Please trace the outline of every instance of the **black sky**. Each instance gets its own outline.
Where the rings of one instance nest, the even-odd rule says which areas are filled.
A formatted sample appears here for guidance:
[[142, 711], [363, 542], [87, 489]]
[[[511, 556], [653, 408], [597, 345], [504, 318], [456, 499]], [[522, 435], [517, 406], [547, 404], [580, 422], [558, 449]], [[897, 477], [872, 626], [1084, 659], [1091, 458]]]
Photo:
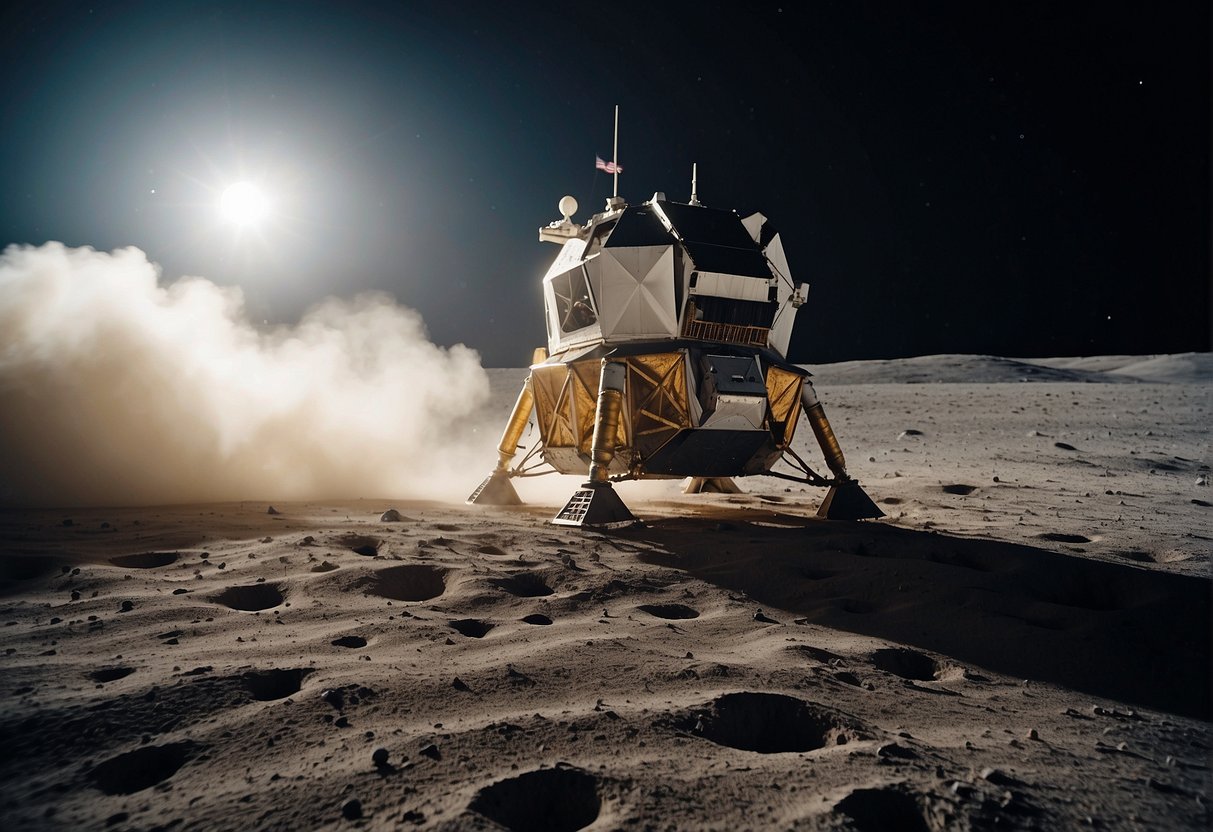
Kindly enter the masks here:
[[[594, 154], [609, 158], [613, 104], [621, 104], [621, 194], [636, 203], [661, 190], [686, 200], [691, 162], [699, 162], [701, 200], [715, 207], [763, 211], [783, 232], [794, 278], [813, 284], [809, 305], [801, 312], [791, 358], [805, 362], [957, 352], [1031, 356], [1207, 350], [1210, 346], [1210, 15], [1208, 3], [784, 3], [456, 4], [189, 2], [8, 4], [0, 22], [0, 175], [0, 242], [141, 247], [169, 277], [194, 273], [243, 288], [256, 318], [285, 322], [325, 295], [381, 288], [422, 313], [437, 343], [469, 343], [489, 366], [521, 366], [544, 340], [539, 279], [556, 249], [535, 241], [563, 193], [578, 197], [583, 218], [609, 195], [610, 179], [593, 169]], [[248, 175], [261, 178], [280, 201], [278, 220], [256, 235], [237, 238], [213, 219], [218, 189]]]

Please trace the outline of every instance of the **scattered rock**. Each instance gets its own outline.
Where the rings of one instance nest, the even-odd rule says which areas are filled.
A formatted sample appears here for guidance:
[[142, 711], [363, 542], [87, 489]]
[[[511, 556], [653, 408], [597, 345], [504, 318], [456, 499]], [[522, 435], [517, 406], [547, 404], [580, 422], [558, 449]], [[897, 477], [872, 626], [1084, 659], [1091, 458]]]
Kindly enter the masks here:
[[134, 605], [132, 601], [128, 600], [124, 600], [121, 604], [119, 612], [128, 612], [134, 610]]
[[1064, 450], [1071, 451], [1077, 451], [1076, 447], [1068, 443], [1062, 442], [1055, 442], [1054, 447]]
[[758, 609], [753, 615], [753, 620], [757, 622], [764, 623], [778, 624], [779, 622], [765, 614], [762, 609]]
[[382, 747], [377, 747], [372, 754], [372, 762], [377, 768], [381, 768], [387, 765], [390, 756], [388, 750]]
[[340, 690], [334, 689], [326, 689], [321, 694], [321, 699], [339, 711], [344, 708], [345, 700], [344, 695]]
[[361, 818], [363, 814], [361, 801], [356, 798], [350, 798], [343, 802], [341, 806], [341, 812], [343, 817], [349, 820], [355, 820]]
[[269, 515], [277, 515], [282, 514], [276, 508], [271, 505], [268, 508], [266, 513]]
[[382, 513], [379, 519], [382, 522], [402, 522], [403, 517], [399, 511], [393, 508], [390, 508]]
[[437, 745], [433, 743], [429, 743], [420, 749], [420, 754], [434, 760], [441, 760], [441, 754]]

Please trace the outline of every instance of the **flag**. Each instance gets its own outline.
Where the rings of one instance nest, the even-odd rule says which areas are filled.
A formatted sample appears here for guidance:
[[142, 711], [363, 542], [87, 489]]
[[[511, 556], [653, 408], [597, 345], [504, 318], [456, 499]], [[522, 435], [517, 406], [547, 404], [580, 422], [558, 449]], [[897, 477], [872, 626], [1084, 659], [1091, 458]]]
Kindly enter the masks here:
[[595, 167], [610, 174], [620, 173], [624, 172], [622, 166], [613, 161], [605, 161], [600, 157], [596, 156]]

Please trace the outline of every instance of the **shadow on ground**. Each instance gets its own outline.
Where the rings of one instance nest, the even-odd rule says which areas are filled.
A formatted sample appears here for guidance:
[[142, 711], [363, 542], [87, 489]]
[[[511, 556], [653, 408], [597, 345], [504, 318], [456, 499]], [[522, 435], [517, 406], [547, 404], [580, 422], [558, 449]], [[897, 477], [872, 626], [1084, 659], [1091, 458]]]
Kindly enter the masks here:
[[808, 518], [748, 511], [720, 515], [719, 522], [705, 522], [703, 518], [668, 519], [616, 533], [616, 537], [640, 544], [642, 561], [677, 569], [735, 593], [743, 593], [765, 609], [784, 611], [784, 624], [796, 620], [911, 645], [1011, 676], [1053, 683], [1097, 696], [1206, 720], [1210, 719], [1210, 581], [1067, 555], [1014, 543], [956, 537], [876, 523], [831, 523]]

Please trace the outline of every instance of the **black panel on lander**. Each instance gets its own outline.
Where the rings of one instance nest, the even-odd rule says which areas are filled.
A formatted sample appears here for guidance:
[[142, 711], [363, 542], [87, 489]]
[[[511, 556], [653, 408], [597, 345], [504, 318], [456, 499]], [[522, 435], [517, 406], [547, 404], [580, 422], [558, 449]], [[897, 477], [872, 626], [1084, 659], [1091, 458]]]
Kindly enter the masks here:
[[[780, 238], [761, 213], [745, 217], [701, 205], [693, 194], [689, 204], [675, 203], [659, 193], [643, 204], [630, 206], [616, 196], [583, 226], [571, 221], [577, 202], [568, 196], [559, 203], [564, 218], [539, 230], [540, 240], [561, 244], [561, 250], [543, 280], [548, 346], [539, 349], [501, 440], [497, 468], [469, 497], [469, 503], [504, 505], [521, 503], [509, 478], [530, 475], [545, 464], [563, 474], [588, 473], [588, 479], [552, 522], [565, 525], [612, 526], [636, 520], [612, 488], [613, 482], [631, 479], [689, 477], [688, 490], [737, 490], [731, 478], [762, 474], [830, 488], [817, 514], [833, 519], [878, 518], [882, 513], [846, 472], [844, 457], [805, 370], [784, 359], [797, 311], [807, 290], [792, 283]], [[832, 476], [819, 475], [792, 451], [792, 439], [802, 414], [814, 433]], [[523, 431], [533, 413], [540, 434], [537, 443], [514, 465]], [[771, 470], [782, 458], [798, 470], [796, 475]]]

